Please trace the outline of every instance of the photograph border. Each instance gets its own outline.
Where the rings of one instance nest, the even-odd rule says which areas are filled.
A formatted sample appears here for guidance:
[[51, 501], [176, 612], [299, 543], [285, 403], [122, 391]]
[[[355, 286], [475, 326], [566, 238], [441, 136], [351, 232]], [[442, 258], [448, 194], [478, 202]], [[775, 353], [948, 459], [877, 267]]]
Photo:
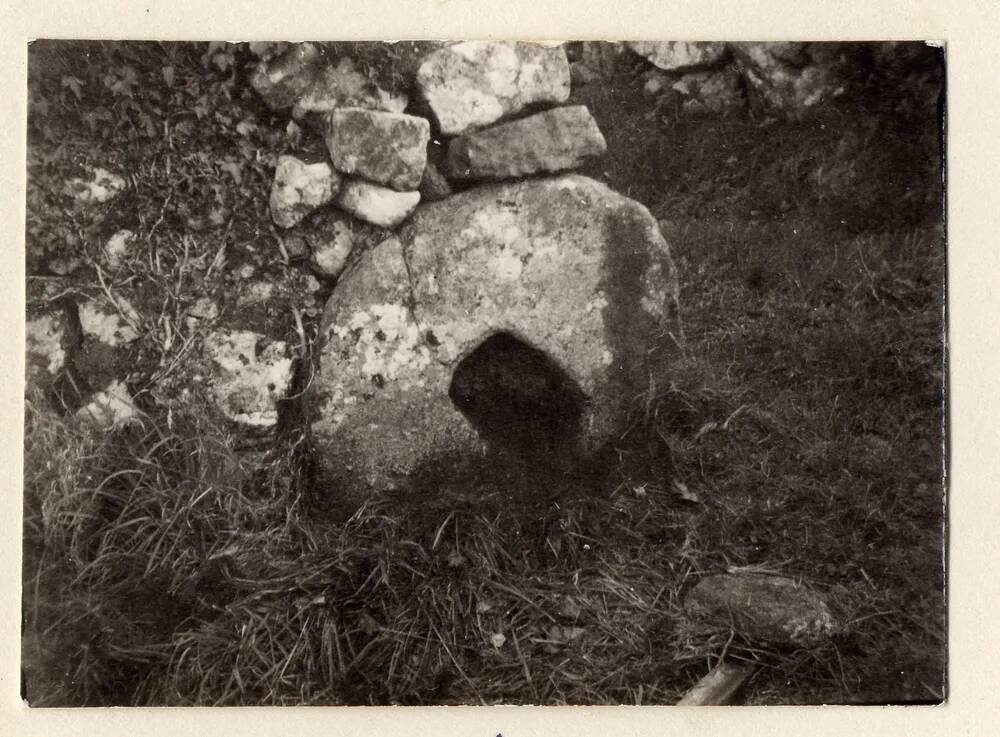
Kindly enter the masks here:
[[[0, 724], [11, 725], [15, 734], [299, 734], [303, 733], [512, 736], [561, 733], [689, 734], [706, 730], [777, 733], [905, 735], [983, 733], [995, 709], [1000, 678], [994, 665], [998, 639], [992, 616], [1000, 582], [991, 563], [997, 548], [992, 528], [1000, 503], [989, 481], [999, 475], [992, 400], [1000, 394], [996, 372], [998, 299], [991, 288], [1000, 272], [996, 235], [1000, 228], [990, 164], [1000, 158], [1000, 109], [995, 70], [1000, 13], [995, 3], [968, 0], [943, 7], [931, 2], [828, 2], [813, 8], [788, 0], [756, 4], [710, 1], [673, 6], [649, 0], [611, 3], [521, 0], [496, 3], [450, 0], [346, 2], [333, 10], [312, 4], [232, 2], [224, 10], [182, 0], [132, 5], [86, 1], [70, 3], [20, 2], [0, 10], [0, 72], [6, 93], [0, 105], [4, 196], [0, 198], [0, 222], [6, 223], [11, 244], [2, 251], [3, 306], [13, 336], [2, 344], [5, 384], [1, 418], [11, 440], [2, 446], [0, 461], [9, 471], [1, 508], [6, 531], [0, 543], [0, 564], [5, 594], [0, 603]], [[939, 707], [754, 707], [697, 710], [656, 707], [300, 707], [77, 709], [30, 710], [19, 698], [22, 449], [23, 445], [25, 144], [27, 40], [43, 38], [230, 40], [509, 38], [735, 40], [933, 40], [945, 43], [947, 76], [948, 325], [948, 490], [949, 698]]]

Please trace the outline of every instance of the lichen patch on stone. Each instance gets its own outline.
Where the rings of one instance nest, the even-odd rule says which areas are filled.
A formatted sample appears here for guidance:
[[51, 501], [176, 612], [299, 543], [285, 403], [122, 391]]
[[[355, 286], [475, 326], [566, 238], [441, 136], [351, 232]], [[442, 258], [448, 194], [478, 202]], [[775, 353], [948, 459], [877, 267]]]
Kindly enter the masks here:
[[271, 427], [277, 422], [277, 402], [286, 395], [291, 383], [293, 360], [289, 357], [286, 344], [281, 341], [270, 342], [265, 336], [249, 331], [218, 330], [206, 336], [204, 346], [206, 355], [216, 365], [212, 385], [212, 392], [221, 411], [230, 419], [240, 424], [257, 427]]
[[[136, 340], [139, 336], [135, 328], [126, 321], [119, 312], [104, 305], [91, 301], [87, 301], [78, 306], [78, 313], [81, 326], [84, 333], [112, 347], [116, 347]], [[120, 298], [118, 307], [135, 321], [137, 314], [132, 306]]]
[[26, 338], [29, 375], [33, 375], [40, 371], [44, 371], [53, 376], [61, 370], [65, 363], [66, 355], [63, 345], [65, 329], [58, 315], [46, 314], [26, 322]]

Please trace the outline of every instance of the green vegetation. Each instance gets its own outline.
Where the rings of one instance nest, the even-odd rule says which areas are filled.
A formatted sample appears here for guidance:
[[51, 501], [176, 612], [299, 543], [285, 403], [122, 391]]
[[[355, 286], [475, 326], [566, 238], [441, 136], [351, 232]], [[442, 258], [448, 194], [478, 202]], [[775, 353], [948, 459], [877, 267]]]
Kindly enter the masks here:
[[[723, 117], [679, 117], [641, 96], [640, 64], [623, 61], [610, 79], [574, 90], [574, 99], [589, 105], [608, 140], [609, 154], [589, 173], [646, 204], [659, 219], [679, 269], [687, 344], [669, 383], [636, 398], [638, 438], [601, 474], [549, 475], [512, 465], [500, 475], [487, 462], [452, 483], [376, 497], [345, 520], [331, 513], [337, 490], [321, 487], [310, 470], [308, 429], [291, 410], [272, 448], [247, 447], [196, 395], [168, 414], [149, 399], [152, 382], [186, 345], [181, 309], [224, 285], [222, 273], [246, 259], [262, 269], [283, 269], [266, 210], [271, 158], [287, 144], [286, 120], [265, 110], [245, 83], [249, 57], [242, 47], [200, 44], [33, 44], [30, 68], [28, 273], [39, 273], [53, 253], [85, 259], [84, 279], [102, 243], [118, 227], [132, 227], [143, 246], [108, 286], [145, 295], [136, 305], [148, 319], [130, 380], [145, 413], [140, 422], [104, 433], [48, 409], [50, 398], [31, 391], [26, 403], [23, 667], [31, 704], [673, 703], [723, 655], [760, 664], [744, 695], [749, 703], [937, 701], [945, 696], [943, 429], [945, 244], [937, 109], [867, 82], [832, 106], [795, 123], [744, 112]], [[730, 568], [774, 571], [799, 577], [826, 594], [842, 626], [830, 642], [812, 649], [781, 649], [687, 622], [681, 613], [684, 593], [701, 575]], [[128, 173], [130, 189], [96, 213], [69, 208], [58, 192], [82, 161]], [[260, 318], [273, 337], [300, 341], [290, 307]], [[230, 265], [210, 267], [225, 242]], [[177, 336], [166, 340], [164, 315]]]

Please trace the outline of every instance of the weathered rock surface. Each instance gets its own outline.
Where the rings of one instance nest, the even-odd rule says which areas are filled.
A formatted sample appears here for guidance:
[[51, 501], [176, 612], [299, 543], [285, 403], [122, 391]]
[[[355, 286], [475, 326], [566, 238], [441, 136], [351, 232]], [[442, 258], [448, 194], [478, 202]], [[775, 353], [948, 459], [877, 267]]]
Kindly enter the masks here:
[[701, 580], [688, 594], [685, 601], [685, 607], [690, 615], [716, 623], [722, 627], [732, 627], [744, 635], [761, 640], [802, 645], [814, 644], [834, 632], [834, 622], [826, 603], [820, 595], [800, 582], [781, 576], [747, 573], [711, 575]]
[[606, 150], [605, 140], [586, 106], [581, 105], [553, 109], [521, 119], [482, 130], [468, 133], [450, 141], [448, 149], [448, 172], [450, 176], [462, 179], [507, 179], [543, 172], [556, 172], [578, 167], [589, 158], [603, 154]]
[[297, 43], [291, 45], [273, 58], [268, 57], [260, 62], [251, 78], [251, 84], [269, 107], [278, 110], [290, 107], [305, 94], [312, 84], [321, 62], [320, 52], [313, 43]]
[[129, 251], [134, 244], [136, 237], [135, 233], [130, 230], [124, 229], [118, 231], [109, 238], [103, 249], [105, 258], [112, 269], [117, 268], [127, 256]]
[[76, 308], [83, 339], [73, 349], [70, 358], [77, 376], [83, 379], [90, 389], [97, 390], [125, 378], [131, 369], [130, 347], [139, 338], [142, 322], [140, 314], [123, 296], [117, 295], [114, 302], [107, 296], [91, 299], [78, 304]]
[[648, 60], [658, 68], [668, 71], [682, 71], [696, 67], [712, 65], [722, 60], [726, 53], [726, 43], [717, 42], [636, 41], [631, 41], [626, 44], [629, 49]]
[[312, 251], [310, 263], [314, 271], [322, 277], [329, 278], [337, 278], [343, 270], [354, 246], [354, 235], [348, 230], [339, 228], [317, 249]]
[[433, 113], [443, 135], [457, 135], [469, 129], [486, 126], [533, 103], [563, 103], [570, 94], [569, 65], [563, 48], [522, 42], [468, 41], [441, 49], [429, 55], [417, 71], [417, 86]]
[[271, 340], [255, 332], [221, 329], [206, 335], [204, 343], [205, 354], [214, 365], [211, 392], [219, 408], [227, 418], [241, 425], [262, 428], [274, 426], [278, 418], [277, 403], [286, 396], [292, 379], [292, 359], [284, 342]]
[[88, 420], [100, 427], [105, 428], [116, 427], [126, 423], [136, 417], [139, 413], [124, 382], [114, 381], [94, 395], [89, 403], [80, 408], [76, 413], [78, 417]]
[[289, 228], [295, 225], [314, 210], [330, 202], [340, 189], [340, 177], [326, 161], [307, 162], [291, 155], [282, 155], [278, 160], [269, 200], [270, 211], [273, 220], [280, 227]]
[[339, 210], [331, 208], [315, 214], [298, 227], [297, 232], [302, 241], [305, 251], [309, 256], [309, 264], [314, 274], [323, 279], [334, 279], [340, 275], [355, 249], [369, 248], [379, 243], [389, 235], [390, 231], [361, 220]]
[[427, 161], [427, 146], [430, 136], [430, 125], [426, 119], [409, 115], [353, 108], [343, 108], [330, 113], [326, 142], [334, 167], [345, 174], [356, 175], [399, 191], [412, 191], [418, 189]]
[[[454, 453], [479, 453], [485, 441], [503, 443], [506, 428], [484, 411], [491, 375], [505, 377], [501, 395], [514, 394], [530, 384], [542, 395], [557, 393], [566, 424], [548, 428], [562, 446], [596, 448], [621, 428], [629, 399], [648, 386], [650, 372], [667, 366], [673, 341], [680, 339], [676, 272], [656, 222], [641, 205], [584, 176], [562, 177], [480, 187], [422, 207], [399, 233], [369, 250], [342, 276], [326, 308], [322, 331], [321, 368], [311, 394], [319, 418], [313, 426], [322, 464], [348, 496], [394, 483], [393, 479], [414, 472], [422, 463]], [[538, 408], [522, 402], [519, 408], [529, 424], [538, 418]]]
[[356, 68], [354, 61], [349, 58], [342, 58], [334, 65], [328, 64], [319, 68], [308, 81], [306, 87], [296, 98], [292, 113], [295, 118], [318, 116], [322, 117], [336, 109], [354, 107], [400, 113], [407, 107], [408, 96], [400, 91], [391, 91], [382, 89]]
[[104, 203], [119, 195], [127, 186], [125, 179], [119, 175], [102, 168], [98, 167], [92, 169], [90, 179], [76, 178], [67, 181], [64, 190], [66, 194], [83, 203]]
[[193, 305], [186, 311], [185, 323], [189, 331], [193, 332], [198, 329], [210, 324], [218, 319], [220, 312], [218, 304], [215, 300], [208, 296], [204, 296], [197, 299]]
[[[796, 114], [825, 100], [840, 94], [844, 90], [835, 65], [829, 58], [822, 63], [812, 63], [810, 44], [786, 42], [766, 43], [743, 42], [729, 44], [749, 88], [765, 106], [781, 112]], [[818, 43], [817, 48], [823, 49], [823, 45]]]
[[118, 305], [110, 305], [107, 300], [93, 300], [82, 303], [78, 307], [79, 320], [84, 336], [90, 336], [112, 348], [132, 342], [140, 336], [135, 328], [139, 321], [138, 313], [124, 298], [118, 297]]
[[314, 270], [324, 277], [331, 278], [337, 278], [345, 267], [348, 258], [354, 247], [356, 237], [349, 218], [345, 217], [330, 218], [326, 231], [321, 239], [314, 240], [312, 245], [310, 263]]
[[447, 179], [441, 172], [437, 165], [428, 161], [418, 190], [421, 196], [421, 201], [426, 202], [438, 201], [442, 199], [446, 198], [452, 194], [452, 189]]
[[271, 281], [265, 278], [252, 281], [245, 287], [237, 297], [236, 304], [238, 308], [249, 307], [271, 301], [272, 297], [275, 293], [276, 285]]
[[343, 185], [338, 201], [339, 208], [365, 221], [384, 228], [394, 228], [404, 221], [415, 209], [420, 200], [419, 191], [401, 192], [359, 179], [350, 179]]
[[26, 321], [26, 352], [27, 373], [29, 381], [36, 385], [43, 387], [50, 385], [58, 373], [65, 366], [67, 356], [65, 344], [66, 332], [62, 314], [58, 312], [51, 312]]

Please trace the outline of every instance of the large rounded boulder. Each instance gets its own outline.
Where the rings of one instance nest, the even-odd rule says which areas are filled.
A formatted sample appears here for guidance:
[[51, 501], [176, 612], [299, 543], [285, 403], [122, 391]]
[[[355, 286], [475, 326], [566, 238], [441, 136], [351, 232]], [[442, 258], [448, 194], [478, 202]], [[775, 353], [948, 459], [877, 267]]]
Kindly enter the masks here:
[[572, 175], [479, 187], [421, 207], [399, 232], [364, 254], [342, 276], [324, 314], [319, 371], [312, 385], [315, 436], [323, 469], [339, 491], [350, 495], [393, 486], [426, 463], [478, 453], [497, 445], [536, 457], [575, 457], [596, 450], [621, 433], [631, 404], [650, 386], [651, 377], [664, 371], [681, 338], [676, 271], [655, 220], [644, 206], [587, 177]]

